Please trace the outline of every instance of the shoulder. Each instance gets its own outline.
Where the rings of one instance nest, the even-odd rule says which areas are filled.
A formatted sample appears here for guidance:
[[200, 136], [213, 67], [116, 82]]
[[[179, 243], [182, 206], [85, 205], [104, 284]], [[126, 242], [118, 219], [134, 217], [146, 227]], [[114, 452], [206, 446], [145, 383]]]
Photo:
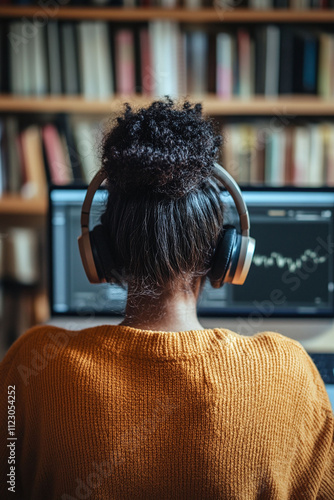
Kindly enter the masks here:
[[19, 356], [24, 356], [33, 349], [44, 347], [51, 339], [61, 337], [66, 337], [70, 338], [68, 331], [54, 326], [44, 325], [37, 325], [30, 328], [17, 339], [9, 348], [1, 364], [5, 364], [10, 362]]
[[277, 351], [293, 352], [297, 355], [305, 354], [306, 352], [303, 346], [297, 341], [291, 338], [276, 332], [270, 331], [263, 331], [250, 336], [242, 335], [227, 329], [219, 329], [225, 332], [237, 343], [247, 349], [252, 349], [256, 348], [274, 352]]
[[54, 326], [46, 325], [38, 325], [29, 329], [16, 340], [11, 346], [0, 364], [0, 378], [17, 378], [27, 386], [31, 376], [36, 375], [43, 370], [49, 365], [61, 364], [64, 356], [68, 353], [70, 345], [75, 343], [82, 330], [68, 330]]
[[300, 342], [279, 333], [270, 331], [264, 331], [251, 336], [245, 336], [230, 332], [235, 338], [245, 356], [245, 359], [252, 358], [272, 375], [276, 381], [285, 381], [287, 389], [293, 389], [303, 407], [309, 406], [332, 413], [331, 407], [325, 386], [319, 372], [312, 359]]
[[296, 366], [300, 363], [304, 363], [309, 356], [302, 345], [297, 341], [276, 332], [268, 331], [259, 332], [251, 336], [242, 335], [227, 329], [221, 329], [228, 337], [229, 342], [234, 344], [235, 348], [239, 353], [244, 355], [243, 359], [253, 358], [258, 360], [260, 364], [272, 363], [273, 367], [282, 367], [287, 364]]

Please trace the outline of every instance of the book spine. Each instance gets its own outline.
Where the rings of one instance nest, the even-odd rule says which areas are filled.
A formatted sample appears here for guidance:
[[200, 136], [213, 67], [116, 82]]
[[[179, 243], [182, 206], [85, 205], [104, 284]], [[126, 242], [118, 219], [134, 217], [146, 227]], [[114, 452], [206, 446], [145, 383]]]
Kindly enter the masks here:
[[251, 52], [250, 37], [249, 32], [239, 28], [237, 35], [238, 39], [239, 65], [239, 76], [240, 80], [239, 95], [243, 98], [249, 98], [251, 94], [251, 70], [250, 66]]
[[135, 84], [134, 50], [133, 39], [133, 32], [127, 29], [118, 30], [115, 36], [116, 73], [116, 84], [117, 92], [122, 95], [134, 94]]
[[267, 26], [267, 44], [266, 63], [265, 86], [265, 96], [278, 96], [279, 61], [280, 39], [280, 29], [276, 26]]

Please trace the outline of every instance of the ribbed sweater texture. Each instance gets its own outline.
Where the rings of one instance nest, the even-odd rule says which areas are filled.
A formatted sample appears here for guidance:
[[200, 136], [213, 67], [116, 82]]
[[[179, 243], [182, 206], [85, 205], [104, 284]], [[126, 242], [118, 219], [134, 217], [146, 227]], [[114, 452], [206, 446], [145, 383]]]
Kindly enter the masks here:
[[[31, 328], [13, 344], [0, 365], [1, 394], [0, 403], [1, 423], [0, 427], [1, 499], [64, 500], [82, 499], [99, 500], [155, 499], [160, 500], [264, 500], [268, 499], [287, 500], [334, 500], [334, 418], [324, 384], [312, 360], [299, 342], [274, 332], [261, 332], [249, 338], [222, 328], [176, 332], [141, 330], [124, 326], [106, 325], [74, 331], [44, 325]], [[15, 494], [8, 491], [8, 459], [7, 396], [8, 386], [15, 386], [15, 471], [16, 479]]]

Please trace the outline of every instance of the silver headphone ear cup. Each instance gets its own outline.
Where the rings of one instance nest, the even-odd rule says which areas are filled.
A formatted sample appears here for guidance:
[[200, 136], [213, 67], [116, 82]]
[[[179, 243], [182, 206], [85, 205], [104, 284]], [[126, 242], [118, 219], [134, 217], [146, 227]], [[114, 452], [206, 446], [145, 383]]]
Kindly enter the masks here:
[[240, 251], [236, 268], [235, 272], [230, 282], [236, 285], [242, 285], [245, 281], [249, 272], [253, 257], [255, 249], [255, 239], [247, 236], [241, 236], [241, 244]]

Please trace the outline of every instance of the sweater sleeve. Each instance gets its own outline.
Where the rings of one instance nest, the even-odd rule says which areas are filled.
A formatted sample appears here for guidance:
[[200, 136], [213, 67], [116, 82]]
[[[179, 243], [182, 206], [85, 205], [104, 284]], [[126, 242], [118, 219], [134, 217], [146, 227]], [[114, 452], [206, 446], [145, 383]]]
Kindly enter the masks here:
[[[300, 387], [300, 415], [296, 415], [298, 420], [296, 441], [295, 458], [293, 468], [293, 475], [295, 481], [292, 498], [300, 498], [301, 493], [305, 494], [305, 498], [311, 498], [311, 489], [315, 499], [320, 500], [334, 500], [334, 417], [328, 395], [323, 381], [313, 361], [304, 348], [300, 345], [301, 380]], [[307, 485], [305, 493], [301, 485]]]

